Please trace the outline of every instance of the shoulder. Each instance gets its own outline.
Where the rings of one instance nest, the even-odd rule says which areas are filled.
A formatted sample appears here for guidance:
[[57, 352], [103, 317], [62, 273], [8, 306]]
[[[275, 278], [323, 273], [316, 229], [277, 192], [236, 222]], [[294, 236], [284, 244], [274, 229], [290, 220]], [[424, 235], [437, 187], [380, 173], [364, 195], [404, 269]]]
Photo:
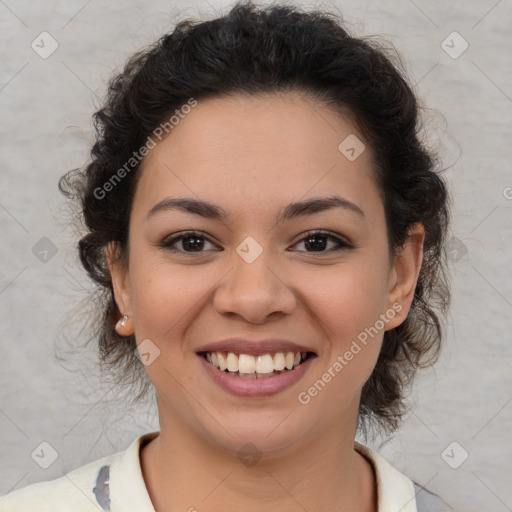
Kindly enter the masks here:
[[142, 445], [159, 435], [159, 431], [144, 434], [135, 439], [126, 449], [80, 467], [56, 479], [31, 485], [0, 497], [0, 512], [91, 512], [110, 511], [111, 501], [113, 510], [132, 510], [154, 512], [144, 481], [141, 469], [139, 456]]
[[97, 512], [102, 509], [99, 505], [102, 499], [105, 481], [108, 482], [108, 468], [118, 459], [122, 452], [114, 454], [97, 460], [80, 467], [56, 479], [32, 484], [0, 497], [0, 512], [61, 512], [73, 510], [73, 512]]
[[379, 510], [399, 510], [402, 512], [447, 512], [452, 510], [440, 497], [415, 482], [411, 480], [388, 462], [383, 456], [371, 448], [357, 442], [355, 442], [355, 449], [370, 461], [374, 470], [377, 484], [378, 506]]

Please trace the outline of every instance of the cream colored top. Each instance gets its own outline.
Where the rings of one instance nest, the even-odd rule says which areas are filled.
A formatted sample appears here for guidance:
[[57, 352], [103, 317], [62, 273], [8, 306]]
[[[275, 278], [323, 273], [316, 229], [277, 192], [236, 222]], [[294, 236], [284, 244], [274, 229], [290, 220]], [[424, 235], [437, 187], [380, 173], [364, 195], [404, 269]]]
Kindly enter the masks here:
[[[140, 462], [140, 447], [160, 434], [156, 431], [142, 435], [133, 441], [125, 450], [97, 460], [76, 469], [59, 478], [49, 481], [35, 483], [0, 497], [0, 512], [155, 512], [143, 478]], [[373, 464], [377, 480], [378, 512], [440, 512], [449, 509], [444, 507], [444, 502], [416, 484], [396, 469], [373, 449], [356, 442], [355, 448]], [[419, 497], [429, 497], [424, 507], [417, 507], [416, 493]]]

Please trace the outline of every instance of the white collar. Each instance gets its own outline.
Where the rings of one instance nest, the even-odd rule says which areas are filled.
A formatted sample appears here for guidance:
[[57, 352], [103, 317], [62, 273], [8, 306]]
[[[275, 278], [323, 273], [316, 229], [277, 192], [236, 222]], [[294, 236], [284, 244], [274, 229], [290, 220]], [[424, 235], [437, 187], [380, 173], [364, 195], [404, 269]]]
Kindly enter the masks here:
[[[110, 479], [109, 483], [111, 498], [115, 505], [113, 512], [117, 510], [136, 510], [140, 512], [155, 512], [144, 481], [140, 464], [140, 445], [158, 436], [160, 432], [154, 431], [143, 435], [134, 440], [126, 450], [113, 460], [110, 469]], [[375, 471], [377, 483], [378, 512], [417, 512], [414, 486], [411, 480], [394, 468], [387, 460], [374, 450], [355, 441], [355, 449], [370, 461]]]
[[375, 472], [377, 483], [378, 512], [417, 512], [415, 493], [414, 485], [411, 480], [400, 472], [394, 467], [382, 456], [374, 450], [355, 441], [355, 449], [369, 460], [373, 467]]

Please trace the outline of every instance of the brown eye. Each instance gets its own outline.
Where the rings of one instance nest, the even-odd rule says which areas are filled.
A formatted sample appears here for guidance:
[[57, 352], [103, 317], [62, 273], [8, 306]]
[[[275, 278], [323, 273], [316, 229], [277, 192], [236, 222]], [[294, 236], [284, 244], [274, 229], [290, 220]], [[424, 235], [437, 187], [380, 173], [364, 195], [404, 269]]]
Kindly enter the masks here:
[[161, 245], [163, 247], [174, 252], [189, 253], [199, 253], [204, 252], [205, 244], [209, 244], [213, 246], [213, 243], [208, 240], [204, 235], [196, 232], [186, 232], [164, 240]]
[[[353, 248], [354, 247], [340, 238], [328, 232], [322, 231], [314, 231], [309, 233], [301, 240], [296, 245], [303, 243], [307, 250], [299, 252], [307, 252], [326, 253], [335, 252], [340, 250]], [[330, 243], [334, 243], [334, 248], [327, 249]]]

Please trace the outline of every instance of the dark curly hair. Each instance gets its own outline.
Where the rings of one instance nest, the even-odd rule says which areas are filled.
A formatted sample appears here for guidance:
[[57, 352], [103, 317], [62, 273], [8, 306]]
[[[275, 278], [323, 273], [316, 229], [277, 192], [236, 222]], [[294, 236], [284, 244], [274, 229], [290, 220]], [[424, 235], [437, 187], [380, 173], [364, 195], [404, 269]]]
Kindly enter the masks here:
[[120, 337], [113, 328], [121, 315], [115, 303], [110, 273], [106, 261], [106, 246], [114, 241], [120, 259], [127, 261], [128, 224], [140, 166], [139, 162], [119, 180], [112, 181], [158, 126], [191, 100], [240, 93], [253, 95], [284, 91], [299, 92], [351, 117], [368, 143], [373, 164], [373, 172], [384, 202], [388, 238], [391, 255], [402, 246], [412, 225], [420, 222], [425, 227], [424, 257], [411, 308], [405, 321], [395, 329], [385, 332], [383, 344], [375, 369], [363, 387], [358, 427], [366, 433], [370, 424], [394, 432], [407, 409], [404, 392], [418, 368], [433, 364], [438, 357], [442, 336], [442, 318], [446, 313], [450, 297], [446, 267], [445, 242], [449, 219], [449, 195], [438, 168], [438, 156], [421, 138], [420, 108], [418, 100], [407, 82], [401, 61], [393, 46], [370, 38], [351, 36], [336, 14], [317, 11], [304, 12], [290, 5], [276, 4], [261, 8], [249, 2], [238, 2], [226, 15], [207, 21], [189, 19], [179, 22], [173, 31], [131, 57], [122, 71], [110, 80], [105, 101], [93, 117], [96, 134], [89, 165], [67, 172], [59, 181], [59, 189], [78, 206], [87, 231], [79, 242], [79, 254], [83, 266], [97, 286], [101, 319], [94, 337], [99, 343], [100, 367], [111, 371], [120, 384], [143, 384], [137, 400], [144, 396], [150, 385], [142, 364], [134, 353], [136, 342], [133, 334], [129, 339]]

